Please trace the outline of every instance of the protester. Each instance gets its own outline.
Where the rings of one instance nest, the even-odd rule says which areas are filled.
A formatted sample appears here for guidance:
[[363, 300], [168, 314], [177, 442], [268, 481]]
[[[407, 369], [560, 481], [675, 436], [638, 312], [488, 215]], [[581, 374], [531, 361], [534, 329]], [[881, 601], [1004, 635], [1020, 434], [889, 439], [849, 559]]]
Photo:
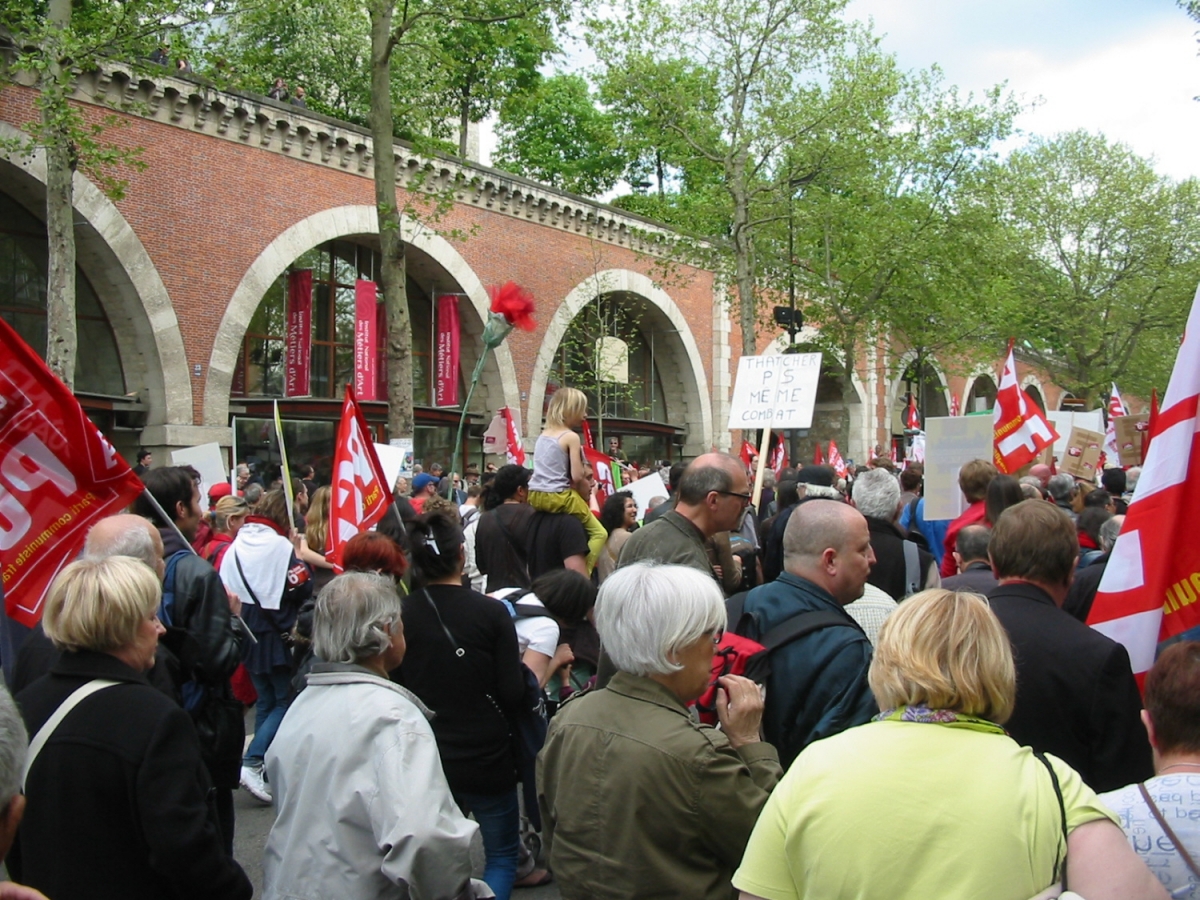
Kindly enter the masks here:
[[[250, 898], [253, 886], [225, 848], [216, 808], [210, 800], [211, 783], [188, 712], [148, 684], [144, 674], [154, 665], [157, 642], [164, 629], [156, 616], [162, 593], [156, 574], [141, 561], [117, 556], [72, 562], [58, 575], [46, 597], [42, 624], [61, 656], [48, 674], [21, 692], [18, 703], [35, 744], [24, 785], [26, 814], [6, 863], [13, 877], [57, 900], [150, 900], [160, 898]], [[42, 730], [66, 703], [70, 712], [39, 739]]]
[[412, 494], [409, 501], [415, 512], [419, 514], [423, 511], [424, 504], [431, 498], [436, 496], [437, 488], [439, 481], [438, 476], [423, 472], [414, 476], [412, 480]]
[[969, 505], [966, 511], [952, 521], [947, 528], [943, 542], [943, 553], [940, 571], [941, 576], [948, 577], [956, 574], [953, 553], [956, 544], [958, 532], [964, 527], [985, 521], [986, 515], [986, 505], [985, 500], [990, 482], [998, 473], [995, 466], [990, 462], [980, 459], [968, 461], [960, 470], [958, 477], [959, 488]]
[[876, 643], [883, 623], [898, 607], [897, 602], [888, 594], [868, 582], [863, 586], [863, 596], [842, 608], [862, 628], [873, 648]]
[[465, 499], [460, 505], [459, 511], [464, 529], [481, 514], [481, 510], [483, 489], [477, 480], [474, 484], [469, 484], [464, 493]]
[[648, 524], [674, 508], [677, 497], [679, 482], [687, 466], [682, 461], [670, 465], [667, 476], [664, 480], [668, 490], [669, 496], [665, 502], [647, 512], [643, 519], [643, 525]]
[[[882, 711], [871, 723], [810, 745], [797, 759], [766, 804], [734, 880], [743, 898], [855, 897], [859, 900], [919, 900], [974, 897], [995, 900], [1026, 900], [1061, 879], [1064, 855], [1069, 887], [1091, 900], [1165, 897], [1121, 837], [1111, 815], [1076, 772], [1055, 757], [1040, 758], [1005, 735], [1003, 725], [1015, 705], [1013, 657], [1003, 629], [980, 596], [938, 589], [908, 598], [884, 625], [870, 669], [870, 683]], [[880, 803], [880, 797], [894, 797], [899, 789], [913, 802]]]
[[1077, 483], [1073, 477], [1064, 473], [1052, 476], [1049, 480], [1046, 488], [1054, 504], [1066, 513], [1072, 522], [1076, 521], [1078, 514], [1074, 507], [1073, 502], [1078, 490]]
[[291, 520], [285, 494], [277, 490], [264, 494], [253, 515], [249, 515], [222, 562], [220, 575], [227, 588], [243, 598], [243, 616], [257, 639], [246, 654], [245, 665], [257, 694], [254, 737], [243, 756], [240, 777], [241, 786], [262, 802], [271, 802], [271, 792], [263, 776], [263, 759], [286, 710], [294, 664], [290, 646], [292, 630], [301, 607], [312, 596], [312, 577], [307, 565], [297, 558], [291, 536]]
[[1127, 503], [1124, 498], [1127, 487], [1127, 475], [1124, 469], [1116, 466], [1104, 469], [1101, 475], [1101, 483], [1105, 491], [1112, 496], [1113, 504], [1113, 513], [1123, 515], [1127, 510]]
[[999, 584], [993, 574], [988, 549], [992, 531], [984, 525], [972, 525], [959, 530], [954, 555], [958, 574], [942, 580], [942, 586], [948, 589], [958, 591], [968, 591], [985, 595]]
[[806, 465], [800, 469], [796, 476], [800, 492], [797, 505], [785, 508], [781, 506], [769, 530], [765, 529], [762, 543], [763, 579], [765, 583], [773, 582], [783, 570], [784, 535], [789, 519], [798, 505], [820, 499], [842, 501], [842, 494], [833, 486], [836, 476], [834, 470], [829, 466]]
[[306, 689], [289, 710], [265, 759], [278, 813], [267, 840], [264, 862], [264, 896], [270, 900], [303, 896], [369, 900], [401, 892], [412, 897], [454, 898], [470, 895], [470, 842], [479, 826], [463, 817], [447, 786], [427, 710], [416, 696], [388, 679], [388, 672], [402, 663], [406, 647], [400, 600], [391, 577], [353, 572], [334, 579], [317, 598], [313, 619], [313, 643], [321, 662], [314, 666]]
[[250, 510], [243, 498], [227, 495], [218, 500], [212, 512], [213, 525], [208, 539], [199, 550], [200, 555], [217, 569], [225, 553], [243, 524]]
[[597, 627], [619, 670], [607, 687], [567, 702], [552, 721], [546, 745], [538, 760], [538, 783], [548, 859], [566, 900], [585, 898], [687, 897], [726, 900], [731, 896], [730, 880], [757, 816], [781, 773], [775, 749], [758, 739], [763, 700], [755, 683], [738, 676], [723, 676], [717, 702], [722, 731], [695, 723], [687, 707], [709, 686], [715, 638], [726, 622], [721, 593], [708, 575], [693, 568], [639, 563], [620, 568], [602, 586], [597, 607]]
[[1078, 546], [1074, 525], [1058, 510], [1043, 501], [1025, 501], [1004, 511], [991, 535], [989, 552], [999, 585], [988, 594], [991, 607], [1009, 634], [1017, 663], [1017, 704], [1006, 728], [1017, 741], [1040, 751], [1052, 753], [1074, 768], [1092, 789], [1106, 791], [1150, 777], [1152, 768], [1150, 748], [1139, 718], [1141, 703], [1126, 648], [1060, 611], [1074, 574]]
[[1126, 516], [1117, 515], [1110, 518], [1102, 524], [1097, 535], [1101, 552], [1086, 567], [1078, 568], [1063, 604], [1063, 610], [1081, 622], [1086, 622], [1113, 549]]
[[240, 762], [245, 733], [241, 706], [233, 696], [229, 680], [240, 663], [248, 639], [234, 621], [242, 610], [238, 593], [227, 591], [214, 567], [188, 549], [200, 520], [199, 485], [180, 467], [153, 469], [142, 478], [148, 492], [171, 519], [165, 522], [145, 493], [137, 498], [131, 510], [158, 526], [167, 563], [162, 585], [165, 606], [170, 605], [170, 622], [162, 623], [170, 630], [178, 629], [188, 640], [188, 659], [183, 660], [178, 689], [196, 726], [204, 759], [215, 786], [215, 800], [226, 850], [232, 854], [235, 821], [232, 792], [239, 784]]
[[306, 514], [310, 504], [310, 498], [304, 482], [298, 478], [292, 478], [293, 509], [293, 526], [298, 534], [303, 534], [306, 529]]
[[866, 519], [875, 558], [867, 581], [894, 598], [900, 600], [922, 589], [939, 586], [940, 580], [935, 556], [907, 539], [896, 523], [902, 508], [900, 485], [896, 478], [885, 468], [870, 468], [855, 480], [852, 493], [854, 505]]
[[601, 510], [600, 523], [608, 533], [608, 539], [603, 548], [597, 564], [597, 580], [601, 583], [615, 570], [621, 550], [628, 539], [637, 523], [638, 505], [629, 491], [619, 491], [607, 497]]
[[784, 571], [775, 581], [751, 590], [742, 607], [755, 624], [746, 636], [758, 641], [776, 627], [801, 615], [822, 613], [829, 621], [826, 625], [771, 652], [763, 734], [777, 749], [785, 767], [810, 743], [867, 721], [877, 709], [867, 683], [867, 671], [871, 658], [871, 645], [861, 626], [842, 609], [862, 596], [874, 558], [867, 522], [861, 514], [844, 503], [822, 500], [801, 503], [790, 517], [784, 537]]
[[408, 647], [403, 663], [392, 675], [435, 713], [432, 725], [446, 778], [460, 808], [480, 823], [486, 857], [484, 879], [500, 900], [507, 900], [512, 889], [518, 859], [519, 827], [516, 764], [510, 724], [517, 714], [525, 689], [513, 619], [501, 603], [462, 586], [463, 539], [456, 515], [435, 513], [419, 516], [409, 527], [414, 591], [403, 600]]
[[308, 564], [313, 575], [313, 592], [321, 590], [335, 575], [333, 563], [326, 557], [330, 550], [330, 533], [332, 489], [328, 486], [322, 486], [312, 494], [305, 518], [306, 526], [300, 543], [299, 558]]
[[1024, 493], [1021, 489], [1020, 482], [1011, 475], [1003, 474], [998, 474], [989, 482], [985, 497], [985, 521], [989, 527], [993, 526], [1005, 509], [1027, 499]]
[[900, 503], [902, 507], [915, 506], [916, 502], [922, 494], [924, 469], [920, 463], [913, 463], [899, 473], [899, 483], [901, 488]]
[[1200, 890], [1200, 642], [1179, 642], [1164, 650], [1146, 676], [1143, 719], [1153, 751], [1155, 776], [1146, 782], [1101, 795], [1101, 801], [1116, 813], [1133, 849], [1173, 897], [1194, 898]]
[[137, 462], [133, 469], [135, 475], [140, 477], [151, 469], [153, 462], [153, 453], [145, 448], [140, 448], [137, 453], [136, 458]]
[[[4, 687], [0, 685], [0, 859], [6, 857], [16, 837], [18, 827], [24, 814], [26, 799], [20, 788], [28, 749], [28, 735], [12, 697]], [[0, 897], [4, 900], [49, 900], [40, 892], [10, 881], [0, 885]]]
[[[1084, 569], [1104, 554], [1100, 541], [1100, 530], [1107, 521], [1114, 517], [1110, 509], [1104, 507], [1088, 506], [1080, 513], [1076, 522], [1077, 536], [1079, 548], [1079, 557], [1076, 569]], [[1110, 496], [1104, 492], [1098, 491], [1096, 493], [1103, 494], [1106, 499]]]

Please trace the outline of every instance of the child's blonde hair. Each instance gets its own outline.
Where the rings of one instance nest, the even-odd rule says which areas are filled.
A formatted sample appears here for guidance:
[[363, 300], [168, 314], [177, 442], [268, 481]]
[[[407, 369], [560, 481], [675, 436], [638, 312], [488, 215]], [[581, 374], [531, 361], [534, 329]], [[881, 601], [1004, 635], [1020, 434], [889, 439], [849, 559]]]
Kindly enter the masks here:
[[571, 427], [570, 422], [583, 419], [587, 411], [587, 397], [582, 391], [568, 387], [560, 387], [554, 394], [549, 404], [546, 415], [546, 427], [567, 428]]

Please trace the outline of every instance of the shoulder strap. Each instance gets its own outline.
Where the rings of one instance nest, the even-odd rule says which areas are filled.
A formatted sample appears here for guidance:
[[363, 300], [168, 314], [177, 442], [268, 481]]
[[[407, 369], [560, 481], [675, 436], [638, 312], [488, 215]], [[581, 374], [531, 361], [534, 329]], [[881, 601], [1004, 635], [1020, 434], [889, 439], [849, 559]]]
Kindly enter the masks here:
[[727, 617], [726, 630], [738, 634], [742, 634], [744, 606], [748, 591], [741, 591], [731, 596], [725, 601]]
[[173, 612], [175, 591], [176, 571], [179, 561], [185, 556], [191, 555], [192, 551], [186, 549], [175, 552], [167, 558], [164, 572], [162, 597], [160, 601], [159, 616], [164, 626], [173, 627]]
[[542, 617], [553, 618], [550, 612], [543, 606], [537, 606], [530, 604], [513, 603], [514, 618], [531, 618]]
[[1196, 877], [1200, 879], [1200, 867], [1192, 858], [1165, 819], [1150, 795], [1144, 783], [1139, 783], [1138, 788], [1148, 808], [1189, 869]]
[[46, 721], [35, 735], [30, 744], [22, 777], [22, 790], [24, 790], [27, 779], [34, 762], [42, 749], [59, 725], [76, 706], [89, 696], [103, 689], [119, 684], [119, 682], [105, 679], [93, 679], [72, 692]]
[[1059, 807], [1061, 823], [1062, 843], [1061, 851], [1056, 850], [1056, 856], [1053, 877], [1057, 881], [1061, 872], [1061, 883], [1064, 894], [1068, 889], [1067, 864], [1068, 833], [1067, 820], [1064, 801], [1057, 775], [1052, 765], [1043, 753], [1038, 751], [1033, 751], [1035, 756], [1045, 767], [1049, 774]]
[[921, 585], [921, 579], [919, 549], [913, 541], [903, 540], [902, 544], [905, 566], [905, 583], [906, 597], [919, 592]]
[[859, 627], [848, 615], [838, 610], [813, 610], [795, 615], [766, 632], [759, 640], [769, 653], [793, 641], [823, 628], [839, 625]]

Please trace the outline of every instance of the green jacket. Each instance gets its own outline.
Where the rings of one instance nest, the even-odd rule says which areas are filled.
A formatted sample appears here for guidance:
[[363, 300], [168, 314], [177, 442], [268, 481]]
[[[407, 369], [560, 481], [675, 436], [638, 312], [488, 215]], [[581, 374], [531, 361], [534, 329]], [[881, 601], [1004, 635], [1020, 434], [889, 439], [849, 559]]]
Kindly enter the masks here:
[[548, 858], [564, 900], [654, 898], [729, 900], [734, 894], [731, 882], [759, 814], [782, 773], [775, 748], [765, 742], [746, 745], [735, 751], [722, 732], [695, 722], [687, 709], [670, 691], [649, 678], [618, 672], [605, 689], [593, 691], [567, 703], [552, 720], [547, 741], [537, 763], [537, 784]]

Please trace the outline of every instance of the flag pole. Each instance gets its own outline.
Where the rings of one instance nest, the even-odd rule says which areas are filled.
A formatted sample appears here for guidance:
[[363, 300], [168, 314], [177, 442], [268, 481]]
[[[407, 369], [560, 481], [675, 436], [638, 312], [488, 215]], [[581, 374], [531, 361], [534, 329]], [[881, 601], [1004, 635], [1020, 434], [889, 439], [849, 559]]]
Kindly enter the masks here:
[[757, 466], [751, 502], [757, 514], [763, 488], [763, 479], [771, 431], [770, 425], [763, 427], [757, 461]]
[[274, 421], [281, 459], [282, 478], [288, 509], [289, 525], [294, 528], [294, 518], [295, 512], [293, 491], [289, 466], [286, 451], [281, 420], [279, 411], [278, 400], [274, 400]]

